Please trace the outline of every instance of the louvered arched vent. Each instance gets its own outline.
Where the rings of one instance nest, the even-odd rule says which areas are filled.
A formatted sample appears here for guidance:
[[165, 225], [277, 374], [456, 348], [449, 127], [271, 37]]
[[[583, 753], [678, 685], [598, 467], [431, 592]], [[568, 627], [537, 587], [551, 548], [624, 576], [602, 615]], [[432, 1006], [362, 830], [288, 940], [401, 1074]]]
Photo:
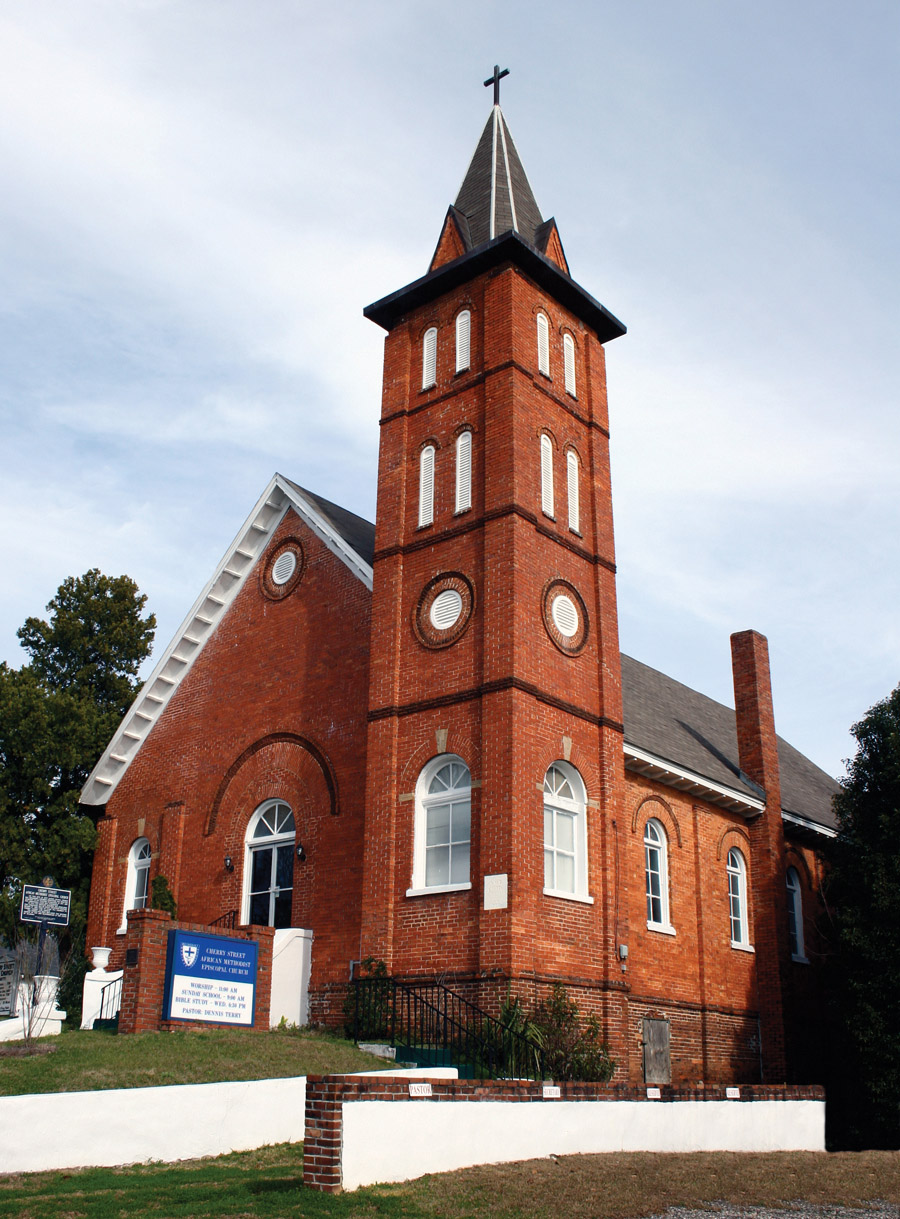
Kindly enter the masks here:
[[456, 501], [455, 512], [462, 512], [471, 508], [472, 502], [472, 432], [466, 431], [460, 434], [457, 440], [456, 467]]
[[469, 310], [464, 310], [456, 317], [456, 372], [466, 371], [470, 366], [470, 349], [471, 315]]
[[576, 390], [575, 361], [575, 345], [572, 336], [567, 333], [564, 336], [564, 356], [565, 388], [566, 392], [574, 398], [577, 397]]
[[571, 448], [567, 454], [567, 481], [568, 503], [568, 522], [570, 530], [577, 533], [580, 531], [579, 479], [579, 464], [577, 455]]
[[538, 371], [545, 376], [550, 376], [549, 331], [549, 324], [546, 315], [539, 313], [537, 317], [537, 338], [538, 360]]
[[541, 473], [541, 505], [543, 513], [552, 518], [554, 514], [553, 465], [553, 454], [552, 441], [545, 433], [540, 439]]
[[418, 526], [432, 525], [434, 513], [434, 492], [435, 450], [433, 446], [429, 445], [422, 450], [420, 457], [419, 512]]
[[436, 384], [437, 328], [432, 328], [425, 332], [423, 343], [423, 356], [422, 389], [428, 389]]

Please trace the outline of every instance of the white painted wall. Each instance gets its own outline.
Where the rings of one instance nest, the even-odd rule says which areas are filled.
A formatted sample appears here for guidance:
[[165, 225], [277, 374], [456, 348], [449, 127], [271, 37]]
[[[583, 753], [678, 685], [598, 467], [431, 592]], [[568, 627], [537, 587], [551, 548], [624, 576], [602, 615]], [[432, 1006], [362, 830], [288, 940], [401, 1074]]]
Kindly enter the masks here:
[[59, 977], [43, 975], [36, 978], [34, 983], [19, 982], [16, 1006], [17, 1015], [0, 1021], [0, 1041], [12, 1041], [23, 1040], [25, 1036], [25, 1023], [31, 1021], [31, 1035], [36, 1038], [58, 1035], [66, 1018], [66, 1011], [56, 1008], [56, 999], [59, 986]]
[[273, 943], [272, 980], [270, 1007], [270, 1027], [277, 1027], [283, 1017], [289, 1025], [301, 1026], [308, 1023], [309, 1001], [308, 994], [313, 934], [309, 929], [286, 928], [276, 930]]
[[95, 968], [84, 975], [83, 986], [82, 1019], [80, 1027], [83, 1030], [91, 1030], [95, 1019], [100, 1018], [101, 1008], [102, 992], [105, 986], [123, 977], [123, 970], [106, 972], [105, 968]]
[[504, 1162], [562, 1154], [641, 1151], [662, 1152], [806, 1150], [824, 1151], [824, 1101], [601, 1101], [463, 1102], [418, 1100], [402, 1101], [356, 1101], [343, 1103], [342, 1183], [346, 1190], [378, 1182], [404, 1181], [428, 1173], [449, 1171], [486, 1162]]

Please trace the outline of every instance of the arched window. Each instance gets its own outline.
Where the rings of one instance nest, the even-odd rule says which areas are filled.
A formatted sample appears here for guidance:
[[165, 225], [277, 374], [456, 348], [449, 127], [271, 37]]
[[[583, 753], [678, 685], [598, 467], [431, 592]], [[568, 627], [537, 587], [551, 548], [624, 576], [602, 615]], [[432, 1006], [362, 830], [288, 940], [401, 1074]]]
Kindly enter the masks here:
[[470, 351], [471, 315], [469, 310], [464, 310], [457, 315], [456, 322], [456, 372], [466, 371], [470, 366]]
[[546, 772], [543, 787], [544, 851], [544, 894], [589, 900], [587, 878], [586, 796], [583, 780], [577, 770], [568, 763], [556, 761]]
[[472, 505], [472, 493], [471, 489], [472, 475], [472, 432], [464, 431], [457, 437], [456, 452], [456, 500], [455, 511], [459, 513], [470, 509]]
[[743, 948], [750, 948], [747, 895], [746, 866], [742, 853], [735, 848], [728, 851], [727, 865], [731, 943], [732, 947]]
[[435, 450], [433, 445], [427, 445], [422, 450], [420, 456], [419, 506], [418, 523], [420, 527], [432, 524], [434, 516], [434, 494]]
[[295, 846], [295, 821], [290, 807], [283, 801], [272, 799], [261, 805], [249, 822], [245, 839], [244, 898], [243, 921], [251, 924], [281, 928], [290, 926], [293, 884], [293, 866]]
[[797, 869], [789, 867], [786, 874], [787, 904], [790, 949], [794, 961], [806, 962], [801, 882]]
[[540, 440], [541, 492], [541, 504], [542, 512], [550, 518], [554, 517], [553, 459], [553, 445], [549, 436], [542, 434]]
[[413, 896], [426, 892], [470, 889], [471, 783], [469, 768], [458, 755], [444, 754], [434, 759], [424, 767], [417, 782], [412, 886], [406, 895]]
[[124, 907], [120, 932], [124, 932], [127, 927], [127, 914], [129, 910], [146, 908], [148, 902], [149, 886], [149, 876], [151, 860], [151, 849], [149, 841], [141, 836], [131, 846], [128, 857]]
[[572, 336], [566, 332], [564, 336], [564, 362], [565, 390], [573, 398], [577, 397], [576, 390], [575, 363], [575, 345]]
[[549, 332], [549, 323], [547, 317], [542, 313], [538, 313], [536, 318], [537, 330], [538, 371], [545, 376], [550, 377]]
[[672, 932], [669, 911], [669, 892], [667, 839], [662, 823], [652, 818], [646, 823], [644, 836], [645, 860], [645, 879], [647, 918], [648, 928], [660, 931]]
[[579, 464], [577, 455], [573, 449], [569, 449], [567, 453], [567, 482], [568, 504], [568, 524], [571, 531], [580, 533], [579, 475]]
[[423, 343], [422, 390], [428, 389], [436, 384], [437, 328], [431, 328], [424, 334]]

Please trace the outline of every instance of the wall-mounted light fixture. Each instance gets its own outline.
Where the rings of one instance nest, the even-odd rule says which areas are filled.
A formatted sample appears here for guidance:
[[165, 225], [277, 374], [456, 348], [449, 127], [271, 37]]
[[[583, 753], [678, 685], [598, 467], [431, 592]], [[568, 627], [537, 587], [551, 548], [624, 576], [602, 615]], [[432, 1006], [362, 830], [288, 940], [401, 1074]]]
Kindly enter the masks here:
[[298, 842], [296, 848], [296, 853], [297, 859], [301, 862], [305, 862], [307, 857], [305, 850], [301, 843]]
[[226, 855], [224, 859], [224, 867], [227, 872], [231, 873], [234, 869], [234, 865], [232, 857], [230, 855]]

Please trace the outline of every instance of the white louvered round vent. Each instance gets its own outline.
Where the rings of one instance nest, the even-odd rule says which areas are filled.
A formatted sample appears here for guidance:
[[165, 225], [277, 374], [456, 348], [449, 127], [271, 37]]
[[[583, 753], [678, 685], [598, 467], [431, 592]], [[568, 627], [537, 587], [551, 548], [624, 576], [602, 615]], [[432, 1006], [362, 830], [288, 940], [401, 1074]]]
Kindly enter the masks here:
[[552, 600], [551, 612], [553, 621], [560, 634], [567, 639], [575, 636], [579, 628], [579, 616], [577, 608], [572, 599], [564, 594], [559, 594]]
[[290, 580], [297, 568], [297, 556], [292, 550], [285, 550], [276, 560], [272, 568], [271, 577], [274, 584], [281, 587]]
[[435, 599], [430, 610], [430, 619], [434, 628], [438, 630], [446, 630], [452, 627], [458, 620], [463, 608], [462, 597], [455, 589], [445, 589]]

